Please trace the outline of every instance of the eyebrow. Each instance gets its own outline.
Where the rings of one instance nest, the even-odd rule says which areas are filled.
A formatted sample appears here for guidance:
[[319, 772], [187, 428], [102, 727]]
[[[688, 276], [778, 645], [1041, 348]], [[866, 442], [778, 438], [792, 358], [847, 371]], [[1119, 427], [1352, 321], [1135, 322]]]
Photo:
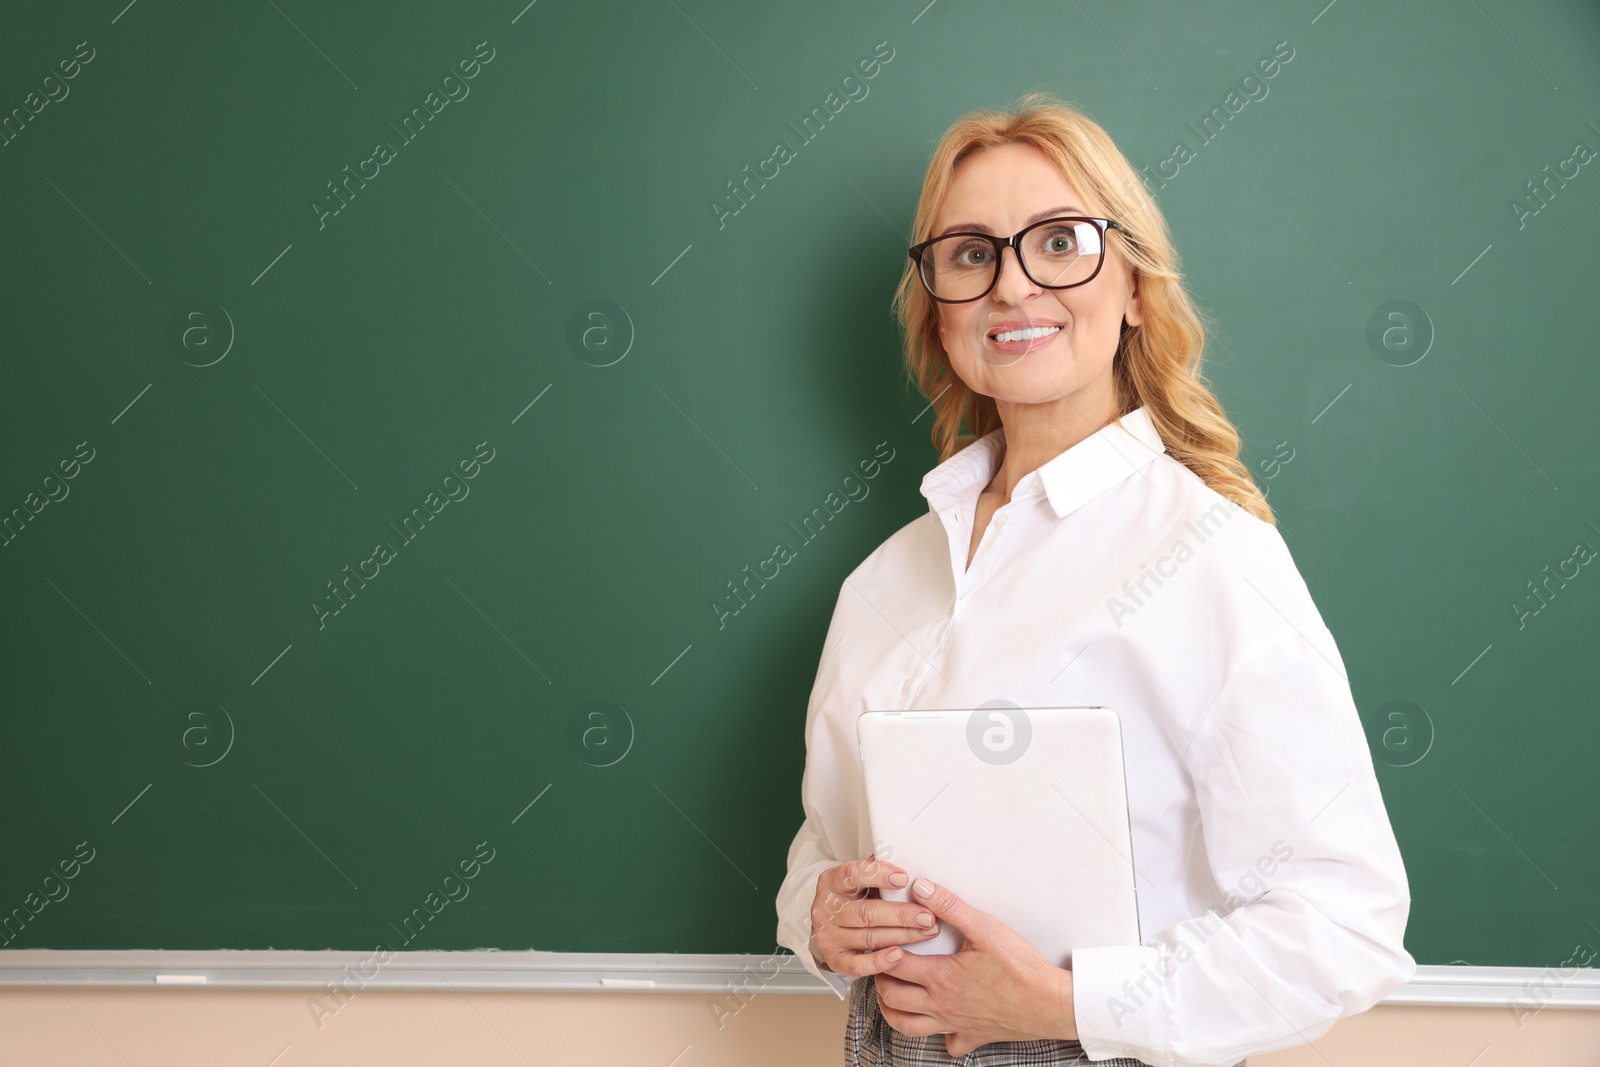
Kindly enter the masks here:
[[[1029, 224], [1059, 215], [1087, 214], [1080, 208], [1071, 205], [1043, 210], [1034, 214], [1025, 221]], [[964, 222], [951, 225], [935, 236], [941, 236], [960, 231], [975, 231], [984, 232], [982, 226], [976, 223]]]

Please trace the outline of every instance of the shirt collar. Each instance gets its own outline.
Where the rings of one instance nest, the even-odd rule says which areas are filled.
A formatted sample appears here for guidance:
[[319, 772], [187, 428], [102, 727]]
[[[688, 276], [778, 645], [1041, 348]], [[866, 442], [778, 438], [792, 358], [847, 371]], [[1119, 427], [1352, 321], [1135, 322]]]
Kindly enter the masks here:
[[[1166, 449], [1146, 407], [1139, 407], [1054, 457], [1022, 478], [1012, 493], [1012, 500], [1035, 500], [1045, 495], [1059, 519], [1128, 477], [1139, 472]], [[927, 473], [920, 487], [933, 512], [943, 512], [978, 495], [995, 475], [1003, 448], [1003, 428], [977, 439]]]

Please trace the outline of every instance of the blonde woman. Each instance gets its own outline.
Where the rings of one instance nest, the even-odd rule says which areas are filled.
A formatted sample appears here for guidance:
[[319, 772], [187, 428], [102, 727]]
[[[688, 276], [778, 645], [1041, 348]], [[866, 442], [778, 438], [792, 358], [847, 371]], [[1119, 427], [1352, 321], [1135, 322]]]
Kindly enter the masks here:
[[[1202, 377], [1203, 321], [1184, 289], [1168, 227], [1150, 193], [1103, 129], [1064, 102], [1036, 92], [1011, 111], [964, 115], [940, 140], [924, 177], [908, 264], [896, 296], [910, 377], [931, 404], [939, 463], [921, 482], [930, 510], [892, 535], [850, 574], [839, 592], [807, 712], [803, 814], [777, 901], [779, 940], [850, 1002], [845, 1056], [849, 1067], [912, 1064], [1241, 1064], [1246, 1056], [1309, 1042], [1402, 985], [1416, 969], [1403, 944], [1410, 892], [1340, 654], [1239, 454], [1239, 436]], [[1143, 945], [1076, 947], [1068, 970], [1051, 963], [1001, 921], [919, 877], [908, 903], [879, 898], [910, 875], [869, 841], [854, 717], [871, 709], [975, 708], [995, 699], [1026, 706], [1107, 705], [1121, 714]], [[898, 947], [932, 936], [939, 921], [954, 924], [966, 938], [959, 953], [923, 956]]]

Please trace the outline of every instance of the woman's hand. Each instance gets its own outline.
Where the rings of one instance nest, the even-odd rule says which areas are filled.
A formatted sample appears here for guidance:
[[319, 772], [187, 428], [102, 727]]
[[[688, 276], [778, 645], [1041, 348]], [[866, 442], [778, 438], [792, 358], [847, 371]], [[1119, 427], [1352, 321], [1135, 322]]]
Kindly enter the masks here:
[[945, 1033], [948, 1054], [956, 1059], [984, 1044], [996, 1041], [1077, 1038], [1070, 971], [1051, 964], [1024, 938], [990, 914], [966, 904], [952, 892], [919, 878], [913, 887], [913, 900], [920, 900], [943, 921], [953, 924], [964, 935], [964, 946], [954, 954], [926, 955], [905, 952], [899, 961], [885, 967], [875, 980], [880, 1010], [893, 1028], [912, 1037]]
[[814, 941], [824, 962], [837, 974], [857, 976], [881, 972], [903, 954], [898, 946], [932, 937], [939, 931], [932, 913], [919, 903], [879, 900], [874, 894], [882, 887], [904, 888], [908, 876], [903, 869], [873, 857], [852, 861], [825, 870], [819, 875], [815, 900], [811, 912]]

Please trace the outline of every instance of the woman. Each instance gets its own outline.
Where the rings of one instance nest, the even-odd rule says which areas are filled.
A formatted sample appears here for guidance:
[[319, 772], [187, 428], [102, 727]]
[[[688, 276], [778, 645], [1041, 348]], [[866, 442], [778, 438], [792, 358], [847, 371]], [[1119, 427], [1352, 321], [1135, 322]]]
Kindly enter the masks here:
[[[852, 572], [839, 592], [807, 713], [803, 812], [777, 902], [780, 942], [850, 1001], [846, 1064], [1186, 1064], [1235, 1065], [1247, 1055], [1309, 1042], [1402, 985], [1416, 970], [1401, 941], [1410, 903], [1408, 883], [1340, 656], [1261, 496], [1238, 457], [1239, 437], [1201, 376], [1202, 321], [1183, 288], [1166, 222], [1136, 173], [1098, 124], [1046, 94], [1029, 94], [1014, 113], [981, 111], [958, 120], [937, 146], [923, 184], [910, 260], [896, 297], [910, 373], [936, 413], [932, 435], [942, 461], [921, 482], [930, 512], [897, 531]], [[880, 900], [884, 885], [904, 886], [908, 871], [874, 855], [864, 803], [854, 718], [865, 709], [974, 708], [996, 698], [1027, 706], [1108, 705], [1121, 715], [1143, 945], [1076, 947], [1068, 970], [1054, 965], [1001, 921], [918, 877], [911, 902]], [[938, 920], [955, 924], [966, 940], [955, 955], [919, 955], [896, 947], [933, 936]]]

